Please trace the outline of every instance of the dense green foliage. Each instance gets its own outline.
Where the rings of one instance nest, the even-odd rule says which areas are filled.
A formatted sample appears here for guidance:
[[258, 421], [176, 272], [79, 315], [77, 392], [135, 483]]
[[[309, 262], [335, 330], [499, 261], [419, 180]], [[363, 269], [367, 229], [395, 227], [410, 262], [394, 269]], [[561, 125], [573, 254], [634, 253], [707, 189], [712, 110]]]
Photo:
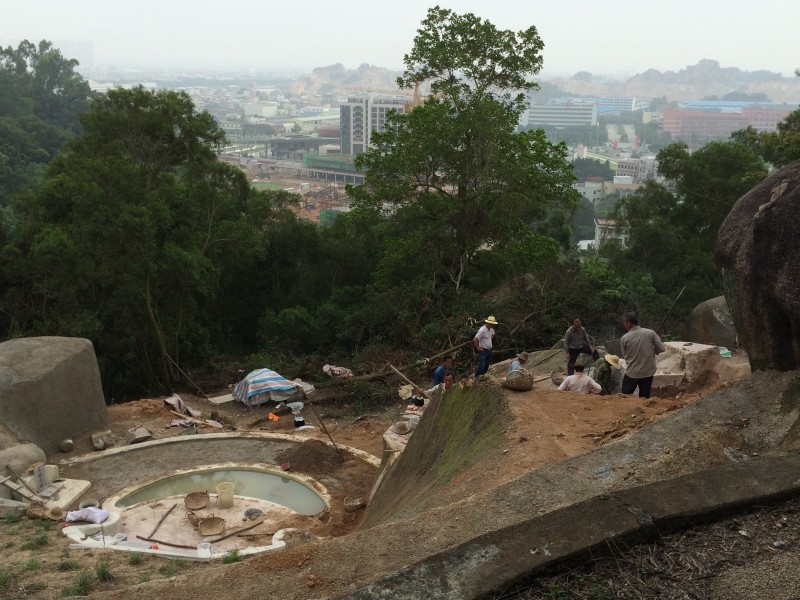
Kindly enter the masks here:
[[92, 95], [88, 85], [74, 70], [78, 61], [65, 59], [49, 42], [42, 41], [38, 46], [24, 40], [15, 48], [0, 48], [0, 209], [8, 205], [13, 194], [31, 189], [37, 185], [47, 165], [68, 138], [80, 131], [78, 116], [87, 109]]
[[674, 191], [658, 183], [650, 182], [636, 193], [621, 200], [612, 216], [629, 228], [628, 244], [623, 250], [612, 243], [603, 248], [602, 254], [610, 259], [611, 266], [630, 288], [644, 282], [652, 289], [650, 302], [643, 304], [652, 317], [665, 312], [685, 284], [687, 289], [676, 307], [677, 315], [686, 315], [697, 303], [722, 294], [722, 285], [712, 258], [718, 229], [736, 201], [767, 175], [766, 167], [758, 155], [742, 144], [734, 142], [713, 142], [690, 154], [685, 143], [672, 144], [657, 154], [659, 171], [674, 184]]
[[800, 159], [800, 108], [787, 115], [785, 120], [777, 124], [777, 132], [766, 132], [756, 131], [752, 126], [733, 133], [732, 138], [748, 146], [767, 162], [777, 167], [784, 166], [789, 163]]
[[[165, 392], [182, 383], [185, 370], [208, 372], [269, 366], [289, 376], [315, 377], [321, 363], [342, 360], [355, 369], [378, 367], [389, 357], [414, 360], [468, 340], [486, 314], [497, 315], [500, 350], [551, 346], [576, 316], [584, 319], [597, 338], [618, 334], [618, 314], [633, 308], [654, 326], [684, 283], [688, 290], [675, 312], [677, 323], [695, 303], [720, 293], [712, 256], [717, 228], [735, 201], [767, 173], [751, 133], [742, 134], [741, 143], [713, 143], [692, 154], [680, 143], [666, 147], [659, 154], [660, 171], [671, 180], [671, 188], [653, 183], [619, 202], [613, 216], [630, 228], [629, 247], [605, 246], [599, 253], [580, 258], [572, 246], [573, 231], [589, 237], [594, 211], [571, 187], [576, 174], [608, 176], [608, 166], [591, 161], [568, 164], [564, 143], [553, 144], [541, 130], [517, 132], [515, 128], [541, 66], [542, 43], [534, 27], [519, 32], [503, 31], [472, 15], [459, 15], [437, 7], [430, 10], [407, 57], [401, 86], [430, 85], [433, 95], [407, 114], [393, 114], [357, 163], [367, 171], [365, 185], [349, 188], [353, 210], [322, 229], [299, 219], [293, 211], [295, 195], [252, 190], [242, 171], [216, 160], [225, 135], [208, 113], [198, 112], [185, 93], [118, 89], [92, 99], [86, 83], [72, 71], [75, 65], [45, 43], [0, 53], [0, 323], [5, 338], [38, 335], [81, 336], [93, 341], [109, 400]], [[794, 148], [797, 116], [778, 132], [784, 148]], [[458, 369], [470, 368], [471, 353], [457, 357]], [[366, 403], [372, 392], [354, 385], [352, 390]]]

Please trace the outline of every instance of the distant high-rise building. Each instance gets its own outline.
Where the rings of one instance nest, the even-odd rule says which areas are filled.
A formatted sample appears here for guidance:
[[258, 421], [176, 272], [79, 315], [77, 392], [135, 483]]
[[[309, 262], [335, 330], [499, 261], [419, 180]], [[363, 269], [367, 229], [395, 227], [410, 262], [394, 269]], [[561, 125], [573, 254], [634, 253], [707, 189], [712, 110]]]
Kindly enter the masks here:
[[342, 154], [359, 154], [369, 149], [371, 132], [384, 132], [387, 117], [390, 111], [404, 113], [406, 104], [408, 100], [403, 98], [391, 98], [371, 96], [358, 96], [348, 98], [347, 102], [340, 105], [340, 126], [341, 148]]

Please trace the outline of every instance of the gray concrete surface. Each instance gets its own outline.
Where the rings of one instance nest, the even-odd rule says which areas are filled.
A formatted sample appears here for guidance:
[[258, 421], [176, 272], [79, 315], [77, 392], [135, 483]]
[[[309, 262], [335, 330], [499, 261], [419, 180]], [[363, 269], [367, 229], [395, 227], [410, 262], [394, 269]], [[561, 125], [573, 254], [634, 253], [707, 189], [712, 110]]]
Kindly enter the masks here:
[[606, 546], [618, 546], [653, 537], [673, 530], [677, 526], [702, 522], [739, 508], [800, 495], [800, 454], [788, 453], [725, 466], [590, 499], [500, 530], [490, 532], [458, 546], [446, 550], [339, 598], [362, 600], [381, 598], [412, 599], [425, 597], [458, 600], [485, 598], [534, 576], [538, 570], [565, 560], [603, 551]]

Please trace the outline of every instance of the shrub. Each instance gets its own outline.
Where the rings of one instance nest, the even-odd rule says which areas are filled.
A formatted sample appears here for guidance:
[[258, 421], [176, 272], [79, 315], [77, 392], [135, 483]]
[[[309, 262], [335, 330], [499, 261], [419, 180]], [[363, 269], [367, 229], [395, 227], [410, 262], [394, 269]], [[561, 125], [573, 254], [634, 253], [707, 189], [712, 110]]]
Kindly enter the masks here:
[[240, 558], [237, 550], [233, 550], [223, 556], [223, 564], [229, 564], [237, 562], [241, 559]]

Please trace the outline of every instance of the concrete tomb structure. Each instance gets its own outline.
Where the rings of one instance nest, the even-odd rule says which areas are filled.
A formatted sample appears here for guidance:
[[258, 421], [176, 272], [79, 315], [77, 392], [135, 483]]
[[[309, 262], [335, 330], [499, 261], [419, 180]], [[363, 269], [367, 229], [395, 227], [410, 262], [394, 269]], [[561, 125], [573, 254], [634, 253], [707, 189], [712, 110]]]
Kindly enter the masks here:
[[10, 340], [0, 344], [0, 420], [17, 441], [33, 443], [47, 451], [55, 450], [63, 440], [80, 436], [102, 428], [109, 421], [102, 389], [99, 370], [92, 343], [88, 339], [60, 337], [35, 337]]

